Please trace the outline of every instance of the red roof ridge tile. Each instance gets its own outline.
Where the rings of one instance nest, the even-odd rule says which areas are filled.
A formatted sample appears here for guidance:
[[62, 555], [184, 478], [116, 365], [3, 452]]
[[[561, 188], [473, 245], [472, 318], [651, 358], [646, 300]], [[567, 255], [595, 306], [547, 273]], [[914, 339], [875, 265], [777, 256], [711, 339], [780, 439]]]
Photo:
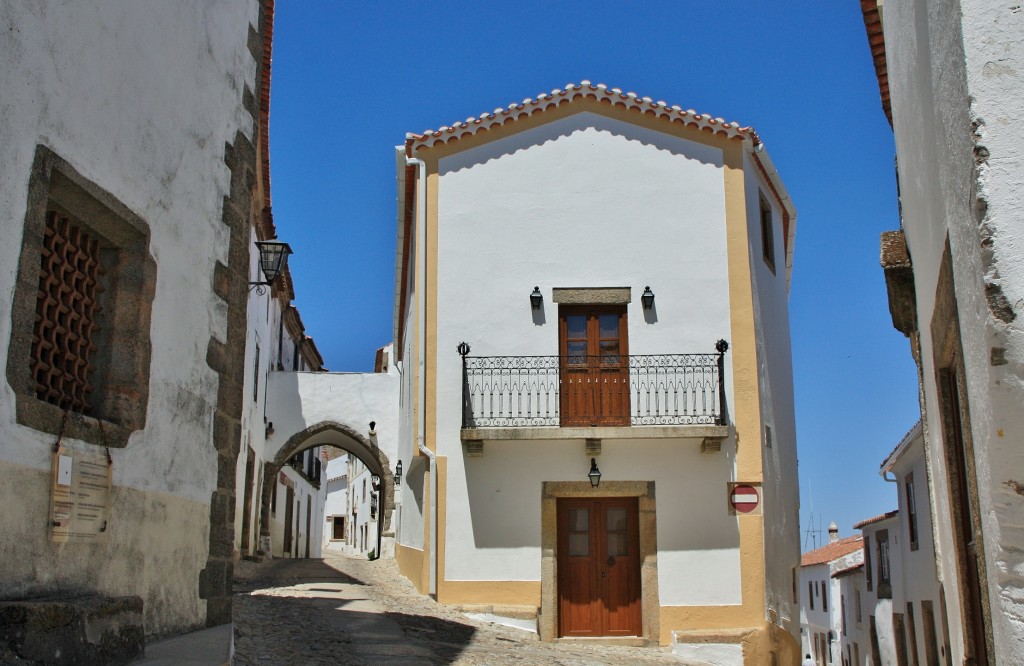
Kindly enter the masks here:
[[897, 509], [861, 521], [853, 525], [854, 529], [861, 529], [866, 526], [882, 521], [897, 515], [899, 509]]
[[610, 88], [603, 83], [593, 84], [587, 80], [583, 80], [578, 84], [569, 82], [563, 89], [556, 88], [549, 92], [541, 92], [534, 98], [526, 98], [519, 102], [513, 102], [506, 108], [497, 108], [492, 112], [483, 112], [478, 116], [418, 133], [406, 133], [407, 148], [434, 146], [486, 131], [493, 127], [547, 110], [580, 98], [588, 98], [629, 109], [633, 109], [689, 125], [731, 138], [749, 139], [756, 145], [762, 143], [752, 126], [744, 126], [705, 114], [699, 114], [691, 109], [684, 110], [678, 105], [669, 106], [665, 101], [655, 101], [650, 97], [641, 97], [633, 92], [623, 92], [618, 88]]
[[863, 536], [858, 534], [842, 538], [813, 550], [803, 554], [801, 558], [801, 566], [812, 566], [827, 563], [854, 552], [862, 547], [863, 541]]

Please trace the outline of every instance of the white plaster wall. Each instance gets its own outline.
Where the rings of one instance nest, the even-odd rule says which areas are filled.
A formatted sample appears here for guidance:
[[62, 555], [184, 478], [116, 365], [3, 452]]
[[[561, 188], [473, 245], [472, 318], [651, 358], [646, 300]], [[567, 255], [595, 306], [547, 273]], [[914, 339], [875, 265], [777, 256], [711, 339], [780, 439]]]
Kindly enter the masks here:
[[[278, 372], [270, 372], [268, 383], [267, 416], [274, 423], [275, 432], [267, 441], [266, 457], [272, 459], [291, 436], [319, 423], [327, 421], [341, 423], [351, 428], [376, 445], [388, 459], [392, 472], [396, 461], [398, 432], [397, 404], [398, 372], [384, 373]], [[347, 437], [338, 438], [326, 432], [316, 437], [317, 441], [345, 448], [353, 448]], [[371, 437], [368, 433], [371, 420], [376, 422], [376, 435]]]
[[[875, 617], [881, 663], [887, 666], [896, 664], [896, 643], [892, 617], [894, 612], [906, 614], [900, 586], [901, 576], [901, 564], [899, 554], [900, 544], [904, 542], [899, 533], [900, 523], [896, 516], [864, 527], [861, 532], [870, 540], [873, 588], [864, 598], [868, 604], [865, 610], [867, 614]], [[890, 548], [890, 579], [892, 587], [892, 599], [878, 598], [880, 576], [877, 532], [887, 529]], [[866, 621], [865, 627], [869, 637], [870, 625]], [[870, 655], [870, 637], [867, 646]]]
[[[378, 523], [377, 519], [371, 519], [372, 476], [371, 471], [361, 464], [356, 463], [356, 472], [351, 485], [350, 503], [350, 515], [354, 515], [352, 526], [354, 530], [353, 537], [350, 541], [350, 546], [345, 549], [349, 554], [362, 556], [377, 550], [377, 539]], [[364, 528], [366, 533], [365, 541], [361, 538]]]
[[[847, 616], [846, 631], [842, 632], [838, 645], [843, 656], [849, 654], [852, 666], [862, 666], [865, 662], [865, 655], [870, 655], [870, 644], [866, 608], [864, 601], [865, 580], [863, 570], [856, 573], [846, 575], [838, 579], [840, 599], [845, 599]], [[857, 614], [856, 596], [859, 590], [861, 597], [861, 615]], [[856, 661], [858, 654], [861, 661]]]
[[[558, 354], [558, 306], [551, 301], [551, 287], [632, 287], [633, 302], [628, 306], [630, 354], [713, 352], [715, 340], [730, 337], [722, 155], [721, 150], [588, 113], [582, 113], [441, 159], [438, 192], [437, 454], [449, 456], [446, 578], [452, 580], [540, 580], [540, 480], [583, 480], [589, 467], [579, 442], [518, 443], [529, 455], [518, 455], [490, 442], [484, 458], [463, 461], [460, 437], [461, 365], [454, 348], [465, 339], [475, 355]], [[735, 520], [726, 518], [725, 485], [733, 473], [729, 454], [700, 458], [699, 443], [632, 442], [623, 449], [607, 441], [599, 463], [609, 479], [659, 479], [659, 503], [674, 486], [683, 492], [678, 478], [665, 474], [666, 461], [677, 457], [692, 466], [683, 475], [711, 466], [715, 476], [691, 479], [713, 497], [708, 507], [693, 498], [710, 495], [678, 495], [678, 505], [694, 508], [662, 528], [667, 516], [659, 515], [661, 604], [739, 604], [739, 574]], [[512, 523], [499, 545], [491, 545], [462, 499], [495, 481], [502, 470], [522, 469], [514, 489], [503, 484], [503, 500], [472, 498], [473, 511], [495, 511], [495, 519]], [[536, 284], [544, 295], [542, 314], [535, 317], [527, 297]], [[656, 294], [654, 312], [644, 313], [638, 298], [648, 284]], [[642, 460], [634, 452], [641, 445], [652, 453]], [[680, 524], [693, 527], [688, 538], [682, 536]], [[694, 569], [714, 573], [710, 576], [689, 576]], [[515, 518], [497, 514], [515, 506]], [[727, 354], [727, 379], [732, 371]]]
[[[146, 427], [123, 449], [111, 449], [116, 498], [138, 497], [134, 491], [143, 491], [154, 504], [151, 514], [114, 501], [113, 518], [164, 525], [174, 539], [140, 548], [132, 541], [139, 534], [130, 528], [99, 550], [68, 547], [55, 561], [41, 555], [48, 548], [42, 528], [21, 524], [21, 512], [9, 512], [0, 521], [6, 544], [0, 551], [0, 588], [71, 585], [112, 594], [140, 594], [146, 602], [148, 632], [164, 632], [204, 623], [205, 605], [197, 599], [197, 577], [208, 555], [208, 505], [216, 480], [216, 453], [212, 445], [211, 424], [216, 403], [217, 377], [205, 362], [210, 335], [225, 339], [227, 310], [212, 288], [215, 261], [227, 262], [228, 231], [221, 221], [223, 198], [229, 194], [229, 173], [224, 163], [224, 144], [233, 142], [238, 131], [250, 136], [253, 122], [241, 105], [243, 86], [254, 86], [256, 66], [246, 45], [249, 27], [257, 18], [259, 2], [197, 3], [188, 6], [105, 2], [83, 4], [30, 0], [12, 0], [3, 6], [0, 80], [4, 108], [0, 122], [0, 202], [4, 233], [0, 235], [0, 352], [6, 357], [12, 325], [9, 315], [22, 240], [29, 174], [37, 143], [48, 146], [91, 181], [120, 200], [149, 224], [157, 277], [151, 324], [152, 351]], [[13, 393], [5, 380], [0, 385], [0, 457], [6, 470], [48, 474], [53, 437], [15, 424]], [[45, 481], [15, 501], [47, 504]], [[107, 577], [102, 573], [132, 561], [133, 575]], [[160, 562], [166, 553], [177, 563], [169, 569]], [[35, 561], [35, 573], [16, 565]], [[65, 440], [73, 449], [95, 448]]]
[[[900, 563], [901, 608], [906, 608], [907, 603], [913, 603], [916, 630], [915, 638], [920, 658], [924, 659], [926, 638], [923, 612], [921, 604], [923, 600], [931, 600], [935, 615], [935, 629], [939, 649], [943, 644], [943, 634], [931, 515], [931, 507], [928, 498], [923, 434], [919, 431], [904, 451], [892, 464], [892, 473], [898, 481], [896, 485], [898, 496], [898, 530], [902, 536], [899, 549]], [[909, 513], [905, 482], [908, 474], [913, 474], [917, 514], [918, 548], [912, 551], [909, 533]]]
[[[822, 598], [822, 583], [825, 583], [825, 594], [829, 594], [828, 585], [830, 578], [830, 566], [826, 564], [801, 567], [800, 572], [800, 611], [802, 632], [801, 639], [803, 655], [809, 652], [816, 657], [816, 651], [814, 647], [814, 635], [820, 633], [827, 634], [831, 626], [831, 619], [832, 599], [828, 598], [829, 612], [823, 611]], [[809, 583], [812, 587], [816, 585], [812, 608], [811, 609]]]
[[[795, 633], [796, 610], [792, 601], [792, 581], [800, 562], [799, 503], [799, 485], [797, 473], [795, 413], [786, 267], [786, 235], [783, 230], [783, 210], [749, 154], [744, 153], [745, 188], [749, 243], [748, 249], [751, 270], [761, 405], [762, 428], [770, 426], [772, 437], [770, 448], [764, 429], [754, 441], [761, 446], [763, 459], [763, 502], [766, 584], [766, 599], [769, 609], [776, 609], [784, 627]], [[774, 254], [774, 273], [764, 259], [760, 219], [761, 194], [772, 207]], [[790, 225], [796, 225], [796, 220], [791, 218]]]
[[[152, 353], [147, 424], [125, 450], [113, 450], [115, 484], [208, 502], [216, 473], [209, 426], [216, 394], [216, 377], [205, 361], [210, 334], [223, 338], [227, 317], [211, 286], [215, 260], [227, 263], [227, 229], [219, 219], [230, 176], [224, 162], [224, 143], [233, 141], [236, 130], [251, 133], [252, 120], [241, 107], [242, 86], [254, 82], [255, 65], [245, 44], [258, 2], [199, 4], [188, 8], [107, 3], [102, 6], [11, 0], [4, 11], [5, 37], [0, 48], [5, 65], [0, 72], [0, 89], [6, 91], [0, 131], [3, 158], [0, 162], [0, 192], [5, 232], [0, 238], [0, 291], [8, 313], [20, 254], [29, 173], [37, 144], [44, 143], [92, 181], [122, 201], [148, 223], [152, 234], [150, 251], [158, 266], [152, 317]], [[49, 469], [51, 437], [14, 424], [14, 397], [7, 382], [1, 382], [0, 421], [5, 440], [22, 442], [0, 448], [2, 459], [38, 469]], [[0, 348], [6, 353], [12, 321], [0, 317]], [[194, 443], [194, 455], [182, 455], [182, 446]]]
[[[551, 300], [551, 287], [633, 287], [633, 302], [629, 308], [629, 353], [646, 354], [713, 352], [716, 339], [729, 337], [722, 151], [585, 112], [441, 159], [438, 192], [438, 405], [460, 404], [459, 358], [454, 349], [462, 339], [472, 345], [472, 355], [558, 354], [557, 307]], [[458, 435], [459, 412], [441, 407], [438, 433]], [[655, 293], [656, 322], [647, 323], [638, 298], [647, 284]], [[543, 319], [535, 324], [528, 295], [537, 284], [544, 295]], [[438, 452], [447, 456], [458, 440], [445, 436]]]
[[[1024, 474], [1024, 453], [1017, 444], [1024, 436], [1022, 369], [1024, 337], [1016, 323], [1008, 325], [993, 315], [986, 298], [986, 284], [997, 285], [1017, 318], [1024, 293], [1020, 214], [1023, 202], [1024, 141], [1018, 129], [1024, 117], [1024, 48], [1020, 39], [1024, 21], [1017, 7], [990, 0], [915, 1], [885, 6], [886, 49], [903, 198], [904, 226], [914, 264], [928, 410], [926, 429], [933, 452], [937, 535], [940, 569], [950, 613], [954, 661], [962, 658], [963, 651], [958, 618], [960, 614], [945, 469], [939, 446], [941, 427], [929, 325], [933, 311], [936, 279], [945, 236], [949, 234], [952, 251], [975, 459], [997, 662], [1010, 664], [1024, 646], [1024, 615], [1018, 602], [1024, 556], [1017, 547], [1024, 537], [1019, 518], [1024, 500], [1013, 488]], [[1006, 363], [992, 363], [993, 354], [1005, 353]]]
[[[733, 463], [733, 450], [726, 445], [719, 454], [700, 454], [700, 441], [642, 440], [618, 441], [605, 440], [598, 460], [603, 482], [622, 480], [652, 480], [656, 483], [659, 593], [661, 605], [725, 605], [741, 603], [737, 518], [728, 514], [726, 482]], [[447, 580], [490, 580], [541, 581], [541, 490], [543, 481], [585, 481], [591, 463], [580, 441], [539, 440], [511, 442], [487, 442], [483, 457], [450, 457], [448, 463], [447, 527], [445, 574]]]

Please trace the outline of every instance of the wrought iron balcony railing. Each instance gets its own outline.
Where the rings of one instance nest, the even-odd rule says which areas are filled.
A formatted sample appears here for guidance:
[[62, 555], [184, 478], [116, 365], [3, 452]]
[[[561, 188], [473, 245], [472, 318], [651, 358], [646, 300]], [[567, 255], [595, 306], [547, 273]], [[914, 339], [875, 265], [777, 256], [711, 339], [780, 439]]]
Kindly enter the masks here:
[[719, 341], [716, 353], [621, 356], [506, 356], [470, 357], [468, 344], [459, 345], [459, 352], [463, 358], [463, 428], [570, 426], [726, 425], [725, 395], [722, 380], [727, 343]]

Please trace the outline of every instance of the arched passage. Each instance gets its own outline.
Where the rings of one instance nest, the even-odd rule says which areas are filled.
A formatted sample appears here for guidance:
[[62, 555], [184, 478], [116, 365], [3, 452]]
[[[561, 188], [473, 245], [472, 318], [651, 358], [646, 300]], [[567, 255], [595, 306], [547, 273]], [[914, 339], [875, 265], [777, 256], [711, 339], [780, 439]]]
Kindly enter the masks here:
[[270, 542], [271, 533], [270, 516], [270, 505], [273, 485], [280, 470], [293, 455], [318, 446], [335, 446], [353, 455], [366, 465], [367, 469], [380, 479], [380, 496], [382, 520], [378, 520], [378, 553], [380, 553], [380, 538], [393, 536], [391, 522], [394, 503], [394, 478], [389, 459], [379, 448], [374, 435], [366, 437], [348, 425], [333, 421], [323, 421], [295, 433], [279, 448], [272, 461], [267, 463], [264, 469], [264, 480], [261, 498], [260, 522], [261, 550], [268, 555], [271, 551]]

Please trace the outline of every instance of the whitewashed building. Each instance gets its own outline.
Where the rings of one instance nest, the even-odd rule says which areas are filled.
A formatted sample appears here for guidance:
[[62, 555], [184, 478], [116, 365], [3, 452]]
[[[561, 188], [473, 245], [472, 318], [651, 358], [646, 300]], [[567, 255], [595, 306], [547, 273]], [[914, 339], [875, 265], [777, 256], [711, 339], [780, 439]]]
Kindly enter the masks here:
[[[11, 604], [42, 598], [98, 598], [104, 610], [93, 618], [86, 602], [76, 606], [76, 623], [96, 622], [90, 631], [67, 630], [79, 643], [28, 633], [41, 651], [26, 658], [50, 660], [58, 649], [66, 660], [96, 663], [98, 644], [116, 634], [133, 637], [105, 657], [130, 655], [144, 639], [231, 620], [232, 503], [241, 406], [250, 221], [255, 214], [266, 65], [262, 48], [269, 45], [271, 3], [254, 0], [196, 4], [70, 3], [41, 1], [3, 3], [4, 37], [0, 42], [0, 88], [4, 109], [0, 123], [0, 267], [0, 348], [7, 372], [0, 386], [0, 539], [0, 598]], [[103, 623], [114, 616], [124, 632], [105, 632]]]
[[752, 129], [584, 81], [435, 131], [411, 134], [396, 153], [399, 192], [395, 343], [402, 370], [399, 453], [404, 466], [397, 557], [401, 569], [420, 590], [447, 604], [537, 617], [541, 638], [584, 636], [675, 646], [681, 655], [723, 663], [791, 663], [799, 649], [795, 586], [799, 566], [794, 415], [787, 301], [796, 221], [792, 202], [760, 139]]
[[348, 500], [351, 529], [346, 553], [353, 555], [368, 556], [376, 556], [381, 550], [381, 544], [378, 540], [378, 517], [380, 506], [380, 487], [379, 480], [364, 463], [353, 456], [349, 456], [348, 473], [353, 482], [349, 485]]
[[810, 654], [818, 666], [827, 666], [831, 664], [844, 664], [844, 643], [849, 626], [846, 605], [847, 599], [844, 590], [844, 579], [863, 565], [863, 544], [860, 535], [839, 538], [838, 529], [833, 522], [829, 529], [829, 543], [802, 555], [799, 587], [801, 635], [801, 655]]
[[344, 552], [348, 539], [351, 523], [349, 513], [348, 465], [348, 458], [346, 454], [342, 454], [336, 457], [330, 457], [325, 467], [326, 495], [324, 505], [325, 528], [323, 542], [323, 549]]
[[929, 495], [933, 506], [940, 603], [946, 607], [952, 663], [1018, 664], [1024, 645], [1024, 606], [1020, 601], [1024, 575], [1024, 450], [1019, 444], [1024, 438], [1024, 333], [1018, 321], [1024, 301], [1024, 246], [1021, 242], [1024, 193], [1020, 176], [1024, 171], [1024, 16], [1018, 5], [990, 0], [908, 0], [901, 2], [866, 0], [861, 3], [884, 110], [894, 129], [901, 217], [899, 230], [882, 235], [882, 256], [894, 326], [908, 337], [919, 372]]
[[[253, 0], [194, 5], [39, 2], [5, 2], [0, 77], [4, 111], [0, 124], [0, 266], [0, 349], [7, 374], [0, 384], [0, 534], [0, 599], [41, 605], [40, 597], [97, 597], [123, 610], [124, 632], [114, 625], [101, 641], [118, 635], [132, 643], [102, 654], [126, 656], [143, 638], [230, 621], [231, 524], [244, 355], [245, 309], [245, 292], [262, 104], [259, 92], [267, 78], [261, 51], [270, 38], [266, 3]], [[35, 635], [39, 649], [60, 651], [63, 659], [96, 662], [96, 633], [82, 630], [77, 644]], [[87, 472], [94, 495], [82, 494]], [[53, 653], [27, 657], [50, 661]]]
[[856, 666], [923, 664], [929, 666], [950, 663], [949, 631], [944, 619], [946, 615], [937, 578], [930, 507], [926, 501], [926, 471], [922, 425], [919, 421], [901, 440], [879, 468], [884, 479], [893, 483], [898, 497], [898, 509], [857, 523], [854, 527], [863, 533], [863, 567], [849, 573], [842, 583], [847, 600], [847, 616], [855, 618], [853, 623], [847, 622], [849, 643], [843, 646], [843, 658]]

